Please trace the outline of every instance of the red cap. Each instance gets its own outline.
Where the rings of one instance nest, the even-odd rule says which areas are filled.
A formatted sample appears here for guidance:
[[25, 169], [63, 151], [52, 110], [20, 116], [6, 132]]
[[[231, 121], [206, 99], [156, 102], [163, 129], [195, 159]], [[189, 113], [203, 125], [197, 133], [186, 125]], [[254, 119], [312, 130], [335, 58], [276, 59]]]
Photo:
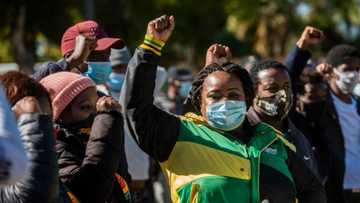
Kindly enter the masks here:
[[120, 38], [109, 38], [103, 29], [99, 26], [97, 22], [89, 20], [90, 21], [86, 21], [80, 22], [74, 25], [67, 29], [63, 35], [61, 42], [61, 51], [63, 56], [64, 56], [68, 53], [74, 50], [75, 46], [75, 40], [77, 36], [81, 34], [87, 37], [96, 37], [97, 41], [97, 45], [95, 49], [97, 51], [101, 51], [109, 49], [113, 44], [121, 40]]

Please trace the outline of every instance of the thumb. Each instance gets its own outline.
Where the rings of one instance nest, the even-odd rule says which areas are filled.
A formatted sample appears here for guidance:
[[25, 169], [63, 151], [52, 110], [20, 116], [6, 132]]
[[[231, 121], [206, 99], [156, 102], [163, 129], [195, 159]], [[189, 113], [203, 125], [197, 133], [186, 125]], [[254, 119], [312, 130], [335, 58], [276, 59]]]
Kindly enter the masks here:
[[231, 59], [232, 58], [232, 54], [230, 48], [228, 47], [225, 48], [226, 57], [227, 59]]

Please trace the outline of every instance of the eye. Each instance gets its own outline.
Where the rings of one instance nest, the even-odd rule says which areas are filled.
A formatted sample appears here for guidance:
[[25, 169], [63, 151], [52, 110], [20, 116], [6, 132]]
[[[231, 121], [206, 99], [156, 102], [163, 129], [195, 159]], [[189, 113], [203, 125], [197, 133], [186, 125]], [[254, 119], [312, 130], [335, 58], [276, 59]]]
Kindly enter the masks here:
[[208, 99], [209, 98], [213, 100], [220, 100], [222, 96], [220, 94], [216, 93], [211, 93], [208, 95]]
[[83, 104], [85, 105], [81, 105], [80, 108], [82, 111], [88, 111], [92, 110], [92, 106], [88, 104]]
[[235, 92], [230, 92], [228, 95], [228, 99], [232, 100], [236, 100], [240, 99], [241, 95], [239, 93]]

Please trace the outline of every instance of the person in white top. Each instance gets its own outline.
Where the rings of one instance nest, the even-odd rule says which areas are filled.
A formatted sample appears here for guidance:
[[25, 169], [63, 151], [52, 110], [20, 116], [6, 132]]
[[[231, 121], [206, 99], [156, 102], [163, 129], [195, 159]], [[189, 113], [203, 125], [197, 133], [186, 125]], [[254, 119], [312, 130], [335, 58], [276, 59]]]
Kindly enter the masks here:
[[319, 114], [319, 118], [316, 119], [319, 124], [318, 126], [323, 146], [327, 148], [328, 153], [328, 157], [330, 157], [329, 172], [326, 183], [327, 195], [328, 202], [342, 202], [347, 203], [360, 202], [360, 102], [353, 97], [353, 91], [356, 85], [359, 81], [360, 57], [360, 52], [356, 47], [345, 44], [335, 46], [329, 52], [326, 59], [326, 64], [317, 67], [317, 71], [321, 73], [326, 78], [329, 85], [328, 97], [323, 106], [318, 108], [324, 108]]

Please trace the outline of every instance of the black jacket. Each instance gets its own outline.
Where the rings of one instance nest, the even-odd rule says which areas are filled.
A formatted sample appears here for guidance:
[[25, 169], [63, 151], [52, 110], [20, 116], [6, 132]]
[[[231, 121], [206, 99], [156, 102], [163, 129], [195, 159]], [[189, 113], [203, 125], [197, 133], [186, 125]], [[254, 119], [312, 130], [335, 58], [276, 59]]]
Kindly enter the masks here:
[[0, 202], [7, 203], [40, 203], [67, 202], [67, 196], [59, 196], [59, 190], [58, 171], [55, 148], [55, 141], [52, 129], [52, 122], [50, 117], [46, 115], [36, 114], [23, 114], [18, 121], [18, 125], [23, 143], [27, 151], [31, 165], [28, 174], [24, 180], [20, 181], [14, 185], [12, 185], [5, 187], [1, 187], [0, 192]]
[[97, 114], [93, 123], [90, 134], [76, 129], [70, 129], [60, 125], [57, 134], [57, 142], [56, 147], [58, 155], [59, 175], [61, 180], [81, 202], [98, 203], [110, 202], [114, 203], [121, 202], [125, 202], [124, 195], [115, 177], [115, 173], [118, 173], [123, 166], [119, 165], [121, 157], [125, 157], [124, 150], [124, 143], [123, 122], [121, 114], [113, 111], [109, 112], [104, 112]]
[[[323, 159], [327, 161], [323, 163], [327, 167], [326, 174], [327, 180], [325, 185], [328, 198], [328, 202], [345, 202], [342, 195], [343, 191], [343, 183], [345, 171], [345, 148], [344, 139], [338, 117], [336, 109], [334, 105], [332, 97], [329, 89], [326, 102], [323, 103], [322, 108], [315, 106], [318, 108], [309, 108], [309, 110], [316, 110], [316, 112], [306, 112], [305, 115], [311, 115], [312, 124], [313, 129], [318, 129], [318, 131], [322, 133], [316, 134], [316, 138], [320, 144], [319, 144], [324, 152], [323, 156], [327, 155], [328, 157], [323, 157]], [[357, 100], [357, 111], [360, 116], [360, 102]]]
[[[305, 164], [313, 173], [316, 177], [319, 177], [318, 171], [317, 160], [311, 145], [307, 138], [304, 135], [293, 123], [290, 119], [287, 119], [287, 130], [283, 133], [285, 138], [296, 147], [296, 154]], [[251, 123], [256, 123], [261, 121], [257, 114], [253, 108], [249, 108], [247, 116]]]
[[[345, 151], [344, 140], [336, 109], [333, 102], [329, 86], [328, 88], [326, 101], [319, 103], [315, 103], [306, 105], [304, 113], [300, 116], [294, 113], [292, 115], [293, 120], [297, 126], [308, 134], [312, 144], [316, 147], [318, 156], [318, 164], [321, 177], [325, 180], [325, 186], [327, 197], [329, 203], [340, 203], [345, 201], [343, 195], [343, 182], [345, 170]], [[309, 52], [296, 48], [290, 54], [287, 59], [287, 64], [293, 81], [297, 81], [299, 76], [311, 55]], [[357, 100], [357, 111], [360, 116], [360, 102]]]

